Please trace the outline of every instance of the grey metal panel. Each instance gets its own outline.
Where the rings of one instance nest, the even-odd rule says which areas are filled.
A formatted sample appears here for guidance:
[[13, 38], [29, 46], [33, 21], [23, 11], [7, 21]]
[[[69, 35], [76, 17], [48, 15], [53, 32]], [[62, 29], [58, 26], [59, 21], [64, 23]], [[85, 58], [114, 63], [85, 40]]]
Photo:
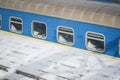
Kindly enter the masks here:
[[13, 9], [27, 12], [39, 14], [50, 16], [62, 18], [67, 19], [78, 21], [80, 21], [90, 23], [102, 25], [118, 28], [120, 28], [120, 22], [119, 24], [120, 18], [120, 5], [116, 4], [113, 4], [98, 2], [86, 0], [0, 0], [1, 4], [0, 2], [0, 7], [11, 9]]

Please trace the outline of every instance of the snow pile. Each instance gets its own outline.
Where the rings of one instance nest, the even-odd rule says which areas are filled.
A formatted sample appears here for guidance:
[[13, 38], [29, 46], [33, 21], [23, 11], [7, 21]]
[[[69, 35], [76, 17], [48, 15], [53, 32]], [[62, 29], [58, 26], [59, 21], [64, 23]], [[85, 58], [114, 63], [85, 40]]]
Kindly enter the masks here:
[[53, 44], [49, 44], [37, 41], [26, 39], [9, 35], [2, 33], [0, 33], [0, 76], [0, 80], [6, 79], [13, 80], [120, 80], [120, 75], [119, 77], [120, 71], [120, 60], [118, 60], [101, 56], [99, 55], [88, 53], [83, 52], [79, 50], [76, 50], [59, 46]]

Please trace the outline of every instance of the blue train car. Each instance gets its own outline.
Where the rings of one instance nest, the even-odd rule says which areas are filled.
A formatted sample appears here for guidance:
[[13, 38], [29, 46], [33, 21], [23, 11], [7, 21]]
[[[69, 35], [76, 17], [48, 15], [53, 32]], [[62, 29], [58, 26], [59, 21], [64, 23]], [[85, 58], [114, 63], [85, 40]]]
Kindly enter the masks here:
[[[79, 3], [79, 1], [74, 3], [74, 6], [72, 2], [68, 4], [63, 3], [59, 1], [57, 2], [41, 1], [43, 0], [37, 1], [32, 0], [34, 1], [27, 2], [30, 0], [20, 0], [22, 1], [16, 0], [0, 0], [0, 29], [3, 30], [23, 35], [32, 37], [49, 41], [57, 43], [78, 48], [92, 51], [97, 52], [101, 54], [106, 54], [111, 56], [120, 57], [120, 20], [119, 11], [120, 5], [116, 4], [111, 5], [107, 3], [105, 4], [98, 2], [92, 2], [92, 3], [88, 1]], [[108, 6], [102, 9], [103, 6]], [[104, 10], [109, 10], [105, 13]], [[115, 10], [110, 10], [112, 8]], [[93, 5], [95, 6], [93, 8], [92, 4]], [[111, 7], [110, 9], [107, 7]], [[82, 4], [84, 3], [85, 5]]]
[[92, 0], [95, 1], [108, 3], [114, 4], [112, 3], [116, 4], [120, 4], [120, 0]]

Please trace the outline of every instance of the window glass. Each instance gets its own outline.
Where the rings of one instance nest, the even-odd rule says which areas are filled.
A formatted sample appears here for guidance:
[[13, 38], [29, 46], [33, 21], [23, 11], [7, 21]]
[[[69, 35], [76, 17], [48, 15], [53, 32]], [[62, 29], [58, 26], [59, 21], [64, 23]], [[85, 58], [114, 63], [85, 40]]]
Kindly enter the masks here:
[[46, 37], [46, 24], [45, 24], [41, 22], [34, 21], [32, 24], [32, 33], [34, 37], [45, 39]]
[[120, 39], [119, 41], [119, 56], [120, 54]]
[[18, 33], [22, 33], [22, 20], [20, 18], [14, 17], [10, 17], [10, 30], [13, 32]]
[[73, 45], [74, 41], [74, 32], [72, 28], [61, 26], [59, 26], [57, 32], [58, 30], [58, 36], [57, 34], [58, 38], [57, 36], [59, 42], [65, 44], [69, 45]]
[[86, 38], [86, 42], [87, 44], [86, 45], [88, 49], [94, 51], [99, 52], [103, 52], [105, 49], [105, 39], [103, 35], [99, 33], [89, 32], [87, 32]]
[[0, 29], [2, 25], [2, 16], [0, 14]]

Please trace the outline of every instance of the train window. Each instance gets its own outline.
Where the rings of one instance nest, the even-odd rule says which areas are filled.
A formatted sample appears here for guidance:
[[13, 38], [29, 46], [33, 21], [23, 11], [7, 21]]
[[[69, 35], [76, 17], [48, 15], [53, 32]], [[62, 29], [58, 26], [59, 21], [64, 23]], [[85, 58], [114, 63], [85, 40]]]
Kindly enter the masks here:
[[45, 39], [46, 38], [47, 30], [46, 32], [47, 29], [46, 24], [42, 22], [37, 21], [33, 21], [32, 24], [32, 34], [33, 36], [38, 38]]
[[72, 45], [74, 44], [74, 32], [72, 28], [61, 26], [60, 25], [57, 29], [57, 38], [58, 42], [63, 43], [61, 44]]
[[0, 29], [2, 25], [2, 16], [0, 14]]
[[119, 56], [120, 54], [120, 39], [119, 41]]
[[22, 27], [23, 23], [22, 25], [22, 19], [17, 17], [10, 17], [10, 27], [9, 27], [12, 32], [18, 33], [22, 33]]
[[90, 50], [98, 52], [104, 52], [105, 48], [105, 39], [104, 35], [100, 34], [101, 33], [88, 32], [87, 31], [86, 38], [86, 47]]

